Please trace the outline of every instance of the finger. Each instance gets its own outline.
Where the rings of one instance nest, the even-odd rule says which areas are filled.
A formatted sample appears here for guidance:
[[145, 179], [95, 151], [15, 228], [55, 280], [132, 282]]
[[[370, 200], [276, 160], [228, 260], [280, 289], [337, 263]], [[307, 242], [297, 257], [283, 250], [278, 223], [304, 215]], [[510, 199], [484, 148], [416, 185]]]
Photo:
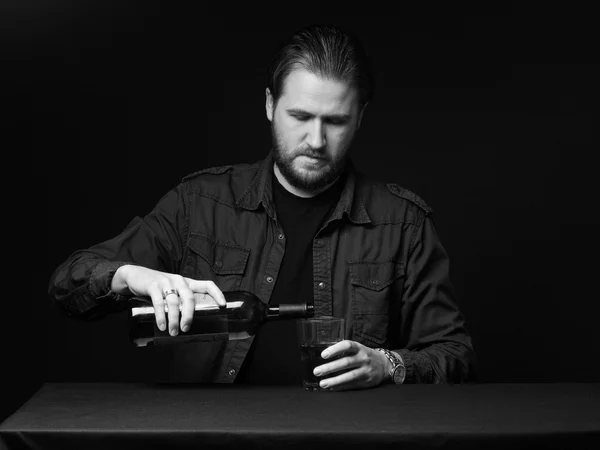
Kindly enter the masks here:
[[163, 331], [166, 329], [166, 321], [164, 305], [162, 295], [162, 291], [158, 285], [152, 284], [149, 288], [149, 294], [151, 298], [155, 312], [155, 316], [157, 325], [160, 330]]
[[356, 358], [351, 356], [346, 357], [342, 357], [328, 363], [317, 366], [312, 372], [317, 376], [324, 376], [332, 374], [338, 372], [343, 371], [347, 371], [351, 369], [359, 367], [363, 364]]
[[364, 376], [364, 372], [359, 368], [342, 373], [333, 377], [325, 378], [320, 381], [320, 387], [325, 388], [339, 389], [347, 385], [358, 383], [359, 384], [365, 384]]
[[[164, 297], [167, 306], [168, 312], [168, 319], [169, 333], [173, 336], [177, 336], [179, 328], [180, 302], [179, 295], [176, 293], [170, 293]], [[169, 281], [168, 283], [164, 283], [162, 287], [163, 294], [174, 289]]]
[[357, 343], [353, 341], [349, 340], [343, 340], [330, 346], [323, 351], [321, 355], [323, 359], [326, 359], [343, 354], [355, 354], [358, 350]]
[[216, 285], [213, 281], [209, 280], [195, 280], [186, 278], [189, 288], [194, 292], [199, 293], [205, 293], [210, 295], [215, 301], [219, 306], [226, 306], [226, 301], [223, 293]]
[[193, 319], [195, 304], [194, 294], [184, 279], [182, 278], [174, 282], [179, 295], [181, 310], [180, 326], [182, 331], [186, 332], [190, 329]]

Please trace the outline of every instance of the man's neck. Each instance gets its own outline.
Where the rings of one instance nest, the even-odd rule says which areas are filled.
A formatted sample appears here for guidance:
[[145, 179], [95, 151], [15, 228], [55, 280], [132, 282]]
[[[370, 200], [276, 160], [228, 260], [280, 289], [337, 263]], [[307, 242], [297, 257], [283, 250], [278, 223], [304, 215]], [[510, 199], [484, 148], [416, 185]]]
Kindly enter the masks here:
[[322, 188], [314, 191], [310, 191], [299, 188], [293, 186], [288, 182], [280, 171], [276, 163], [274, 163], [274, 173], [277, 179], [282, 186], [289, 192], [299, 197], [306, 198], [310, 198], [315, 196], [325, 191], [333, 185], [335, 184], [339, 177], [334, 180], [330, 183]]

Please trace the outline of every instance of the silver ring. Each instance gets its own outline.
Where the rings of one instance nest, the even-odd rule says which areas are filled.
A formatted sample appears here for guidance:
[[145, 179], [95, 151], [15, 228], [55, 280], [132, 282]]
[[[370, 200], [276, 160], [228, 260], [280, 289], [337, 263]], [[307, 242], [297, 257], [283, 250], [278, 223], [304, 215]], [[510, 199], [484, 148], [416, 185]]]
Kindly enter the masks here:
[[178, 293], [176, 289], [169, 289], [171, 290], [164, 291], [163, 294], [163, 299], [166, 299], [167, 296], [173, 294], [174, 294], [178, 296]]

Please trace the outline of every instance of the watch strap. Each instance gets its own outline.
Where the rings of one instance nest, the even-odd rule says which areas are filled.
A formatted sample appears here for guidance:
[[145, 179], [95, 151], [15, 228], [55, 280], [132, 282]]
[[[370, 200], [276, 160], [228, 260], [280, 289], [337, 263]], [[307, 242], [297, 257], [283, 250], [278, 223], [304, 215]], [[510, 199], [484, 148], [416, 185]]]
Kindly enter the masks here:
[[390, 362], [392, 366], [391, 370], [388, 374], [388, 378], [393, 381], [394, 377], [394, 372], [398, 366], [402, 366], [406, 371], [406, 367], [402, 358], [397, 356], [389, 350], [381, 348], [376, 348], [374, 349], [384, 354]]

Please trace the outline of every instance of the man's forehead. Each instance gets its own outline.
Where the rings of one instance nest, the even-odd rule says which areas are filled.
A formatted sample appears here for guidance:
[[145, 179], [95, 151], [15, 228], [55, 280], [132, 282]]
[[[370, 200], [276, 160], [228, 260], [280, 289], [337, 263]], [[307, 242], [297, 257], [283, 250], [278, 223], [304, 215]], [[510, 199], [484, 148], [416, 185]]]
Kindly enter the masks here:
[[340, 112], [350, 112], [356, 104], [358, 106], [358, 91], [355, 86], [344, 80], [330, 78], [302, 69], [295, 69], [285, 79], [282, 92], [280, 99], [289, 107], [304, 108], [321, 108], [337, 110], [345, 110]]

